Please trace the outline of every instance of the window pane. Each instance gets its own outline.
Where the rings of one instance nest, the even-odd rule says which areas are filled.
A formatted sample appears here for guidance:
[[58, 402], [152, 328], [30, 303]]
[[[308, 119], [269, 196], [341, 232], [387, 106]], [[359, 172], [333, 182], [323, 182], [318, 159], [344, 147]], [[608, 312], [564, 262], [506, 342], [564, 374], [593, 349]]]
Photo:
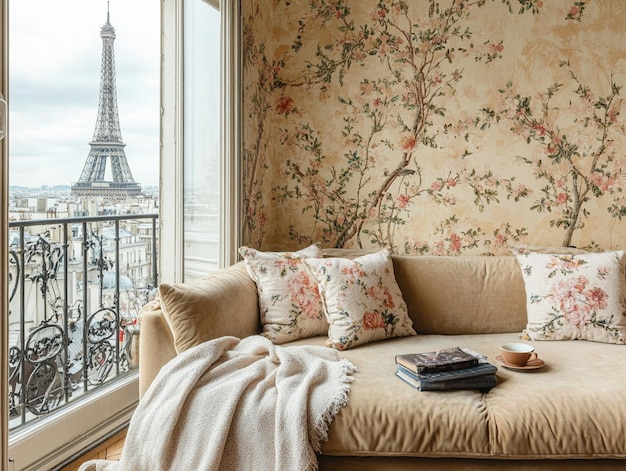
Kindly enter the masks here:
[[[103, 53], [101, 29], [107, 22], [107, 2], [87, 2], [83, 0], [10, 0], [10, 95], [9, 99], [11, 131], [10, 142], [10, 183], [14, 192], [19, 187], [39, 188], [44, 185], [49, 194], [55, 187], [68, 186], [79, 180], [89, 154], [98, 115]], [[159, 44], [159, 4], [153, 0], [134, 0], [130, 2], [110, 2], [110, 23], [115, 30], [114, 49], [115, 81], [119, 122], [125, 153], [134, 180], [141, 184], [143, 192], [155, 190], [159, 182]], [[110, 179], [110, 167], [106, 167], [105, 178]]]
[[220, 161], [219, 157], [220, 143], [219, 139], [220, 133], [219, 107], [220, 103], [220, 11], [203, 0], [189, 0], [185, 2], [184, 69], [184, 180], [184, 280], [195, 279], [219, 267], [220, 194]]
[[[137, 401], [136, 378], [130, 346], [138, 311], [154, 293], [157, 278], [159, 153], [160, 47], [160, 3], [149, 0], [85, 2], [81, 0], [9, 0], [9, 122], [9, 242], [8, 279], [10, 294], [8, 319], [10, 451], [16, 469], [51, 469], [63, 453], [51, 455], [77, 437], [96, 439], [121, 423]], [[84, 401], [86, 397], [106, 389], [106, 400]], [[78, 194], [74, 192], [77, 182], [83, 183]]]

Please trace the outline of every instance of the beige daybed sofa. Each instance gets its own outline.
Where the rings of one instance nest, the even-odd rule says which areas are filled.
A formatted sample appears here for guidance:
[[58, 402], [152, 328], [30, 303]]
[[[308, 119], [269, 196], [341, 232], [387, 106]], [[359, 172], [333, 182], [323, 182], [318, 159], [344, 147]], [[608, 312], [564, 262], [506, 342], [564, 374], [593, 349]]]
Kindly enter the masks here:
[[[339, 352], [359, 368], [350, 391], [350, 401], [335, 418], [319, 458], [320, 470], [366, 470], [585, 469], [626, 469], [626, 346], [586, 341], [529, 341], [547, 365], [530, 373], [498, 368], [498, 385], [487, 393], [471, 390], [436, 392], [416, 392], [395, 377], [394, 355], [459, 345], [486, 354], [493, 363], [501, 345], [518, 339], [527, 322], [525, 287], [515, 256], [465, 256], [459, 257], [393, 256], [393, 267], [417, 335], [374, 342]], [[146, 306], [142, 312], [140, 342], [140, 394], [145, 392], [162, 366], [179, 353], [203, 341], [227, 335], [242, 337], [260, 333], [257, 290], [242, 261], [203, 280], [164, 288], [168, 295]], [[327, 337], [319, 336], [290, 343], [324, 345]]]

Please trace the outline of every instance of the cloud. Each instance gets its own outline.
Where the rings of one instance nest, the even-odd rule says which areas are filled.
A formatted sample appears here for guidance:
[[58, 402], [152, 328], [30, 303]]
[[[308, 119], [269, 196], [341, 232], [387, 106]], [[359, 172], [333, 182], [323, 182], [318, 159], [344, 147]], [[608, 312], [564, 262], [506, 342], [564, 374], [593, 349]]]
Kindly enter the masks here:
[[[88, 155], [96, 122], [99, 96], [102, 47], [100, 29], [107, 20], [107, 0], [20, 0], [10, 3], [9, 72], [9, 128], [10, 184], [28, 186], [70, 184], [78, 179]], [[118, 110], [125, 151], [134, 179], [144, 185], [157, 185], [159, 177], [159, 116], [160, 2], [153, 0], [110, 0], [110, 21], [116, 31], [115, 51]]]

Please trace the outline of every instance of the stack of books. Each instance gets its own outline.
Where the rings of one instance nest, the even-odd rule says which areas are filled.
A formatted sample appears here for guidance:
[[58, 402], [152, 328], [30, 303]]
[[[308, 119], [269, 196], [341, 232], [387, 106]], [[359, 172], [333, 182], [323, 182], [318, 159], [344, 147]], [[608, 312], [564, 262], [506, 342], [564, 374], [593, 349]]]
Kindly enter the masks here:
[[395, 360], [397, 367], [396, 376], [414, 388], [420, 391], [428, 391], [462, 389], [471, 389], [488, 390], [497, 384], [496, 373], [497, 367], [489, 363], [486, 356], [477, 353], [457, 346], [431, 352], [403, 354], [396, 355]]

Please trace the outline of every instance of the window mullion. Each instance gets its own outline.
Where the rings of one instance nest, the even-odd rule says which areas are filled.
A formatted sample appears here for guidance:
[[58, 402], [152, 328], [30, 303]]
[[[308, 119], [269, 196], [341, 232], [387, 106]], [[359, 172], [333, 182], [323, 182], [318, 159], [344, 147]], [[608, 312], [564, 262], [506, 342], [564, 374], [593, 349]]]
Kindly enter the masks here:
[[159, 258], [160, 268], [160, 281], [168, 283], [183, 281], [184, 242], [182, 221], [183, 217], [184, 203], [182, 196], [184, 187], [183, 156], [183, 92], [183, 0], [169, 0], [162, 2], [162, 36], [161, 51], [162, 55], [161, 74], [161, 141], [160, 172], [161, 176], [160, 191], [160, 212], [159, 219], [160, 225], [161, 249]]

